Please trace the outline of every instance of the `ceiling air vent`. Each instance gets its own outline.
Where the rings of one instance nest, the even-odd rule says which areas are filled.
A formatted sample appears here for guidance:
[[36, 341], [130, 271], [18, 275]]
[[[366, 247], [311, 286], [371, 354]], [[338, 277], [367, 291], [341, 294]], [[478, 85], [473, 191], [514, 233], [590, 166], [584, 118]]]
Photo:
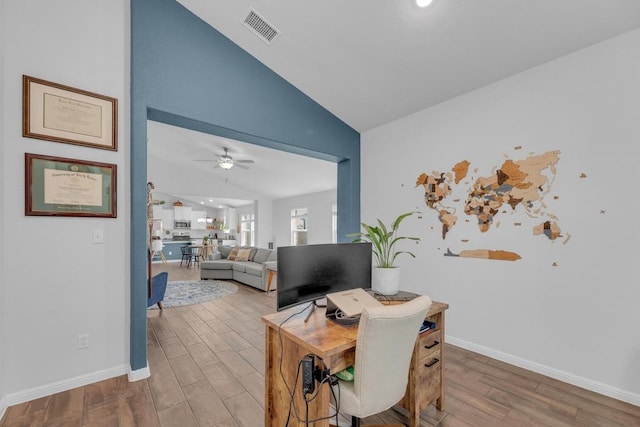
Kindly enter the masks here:
[[280, 32], [263, 18], [259, 15], [253, 10], [252, 9], [244, 20], [244, 24], [249, 28], [256, 34], [266, 42], [270, 44], [279, 36]]

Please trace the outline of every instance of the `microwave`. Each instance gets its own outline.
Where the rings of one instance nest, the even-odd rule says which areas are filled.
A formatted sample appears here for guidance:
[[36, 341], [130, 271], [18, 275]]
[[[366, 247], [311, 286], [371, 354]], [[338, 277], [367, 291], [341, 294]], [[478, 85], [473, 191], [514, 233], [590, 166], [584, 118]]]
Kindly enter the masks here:
[[191, 221], [187, 220], [175, 220], [174, 223], [174, 228], [177, 229], [190, 229], [191, 227]]

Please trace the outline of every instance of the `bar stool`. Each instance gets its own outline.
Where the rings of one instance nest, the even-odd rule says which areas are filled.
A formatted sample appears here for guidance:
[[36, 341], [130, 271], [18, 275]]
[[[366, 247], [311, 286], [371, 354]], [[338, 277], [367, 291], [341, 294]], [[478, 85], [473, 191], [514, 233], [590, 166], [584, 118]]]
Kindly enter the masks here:
[[156, 254], [160, 254], [159, 255], [161, 259], [164, 264], [167, 264], [167, 261], [163, 253], [163, 244], [162, 240], [158, 239], [154, 240], [152, 240], [151, 245], [151, 259], [152, 261]]

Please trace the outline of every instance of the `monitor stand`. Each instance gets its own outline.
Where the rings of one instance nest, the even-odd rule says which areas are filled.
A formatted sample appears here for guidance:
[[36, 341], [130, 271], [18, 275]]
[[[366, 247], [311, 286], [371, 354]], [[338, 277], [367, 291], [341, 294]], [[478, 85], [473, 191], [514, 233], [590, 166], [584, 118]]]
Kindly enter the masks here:
[[309, 310], [304, 319], [304, 322], [308, 322], [308, 321], [311, 316], [315, 311], [316, 307], [326, 307], [326, 298], [321, 298], [323, 299], [315, 300], [309, 304], [308, 308]]

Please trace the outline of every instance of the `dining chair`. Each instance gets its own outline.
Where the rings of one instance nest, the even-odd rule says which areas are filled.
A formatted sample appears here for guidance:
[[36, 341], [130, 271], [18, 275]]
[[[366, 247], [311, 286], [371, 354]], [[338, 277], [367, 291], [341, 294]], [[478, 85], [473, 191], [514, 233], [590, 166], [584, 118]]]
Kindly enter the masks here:
[[190, 247], [185, 245], [180, 247], [181, 251], [181, 259], [180, 266], [182, 266], [184, 261], [185, 262], [186, 262], [188, 267], [188, 265], [190, 260], [191, 252], [191, 251]]
[[192, 262], [195, 266], [196, 264], [199, 266], [200, 259], [202, 251], [202, 247], [189, 247], [190, 251], [189, 260], [187, 266], [187, 267], [191, 267]]
[[432, 302], [428, 296], [420, 296], [406, 303], [369, 308], [363, 310], [358, 327], [353, 381], [340, 381], [339, 410], [352, 416], [352, 427], [360, 427], [360, 419], [385, 411], [403, 399], [407, 386], [410, 364], [419, 329]]

